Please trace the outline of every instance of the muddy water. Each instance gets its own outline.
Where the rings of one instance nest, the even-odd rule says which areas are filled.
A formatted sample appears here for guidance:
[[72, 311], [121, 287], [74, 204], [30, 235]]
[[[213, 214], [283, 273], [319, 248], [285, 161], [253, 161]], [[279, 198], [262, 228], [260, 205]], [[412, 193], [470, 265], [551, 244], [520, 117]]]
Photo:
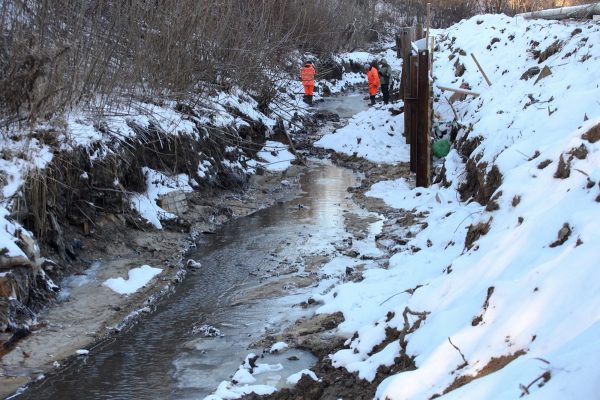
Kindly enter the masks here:
[[[248, 349], [248, 345], [265, 333], [276, 332], [283, 326], [292, 322], [305, 312], [295, 304], [307, 299], [307, 289], [296, 288], [293, 277], [308, 275], [303, 272], [303, 256], [327, 251], [336, 242], [347, 236], [344, 227], [344, 214], [349, 210], [360, 212], [348, 197], [347, 187], [357, 185], [353, 172], [330, 165], [319, 165], [312, 168], [301, 178], [302, 196], [228, 224], [214, 234], [203, 236], [190, 257], [202, 262], [202, 268], [191, 272], [175, 292], [157, 305], [155, 312], [145, 316], [136, 324], [118, 335], [109, 343], [102, 344], [58, 376], [38, 383], [17, 398], [27, 399], [199, 399], [213, 392], [221, 381], [229, 379], [250, 351], [259, 353], [261, 349]], [[283, 386], [287, 376], [311, 365], [315, 361], [310, 354], [294, 351], [266, 357], [258, 362], [276, 365], [271, 372], [259, 376], [259, 383]], [[217, 328], [221, 334], [216, 337], [204, 337], [194, 329], [206, 324]], [[256, 293], [270, 281], [271, 293]]]

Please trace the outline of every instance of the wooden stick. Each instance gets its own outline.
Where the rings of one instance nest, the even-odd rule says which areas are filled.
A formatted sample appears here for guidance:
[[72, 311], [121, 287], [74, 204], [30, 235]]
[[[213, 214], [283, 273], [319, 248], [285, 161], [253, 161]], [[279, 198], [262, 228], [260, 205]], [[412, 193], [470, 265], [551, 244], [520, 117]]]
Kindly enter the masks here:
[[427, 3], [427, 17], [426, 36], [426, 49], [429, 49], [429, 39], [430, 21], [431, 7], [431, 3]]
[[434, 69], [433, 68], [434, 51], [435, 45], [435, 36], [432, 36], [431, 38], [430, 53], [430, 70]]
[[492, 84], [481, 66], [473, 53], [471, 53], [471, 56], [476, 64], [480, 72], [486, 81], [488, 85], [489, 86], [490, 86], [491, 88]]
[[421, 23], [417, 23], [416, 28], [416, 40], [420, 40], [420, 39], [424, 38], [424, 33], [423, 24]]
[[436, 85], [438, 89], [442, 90], [446, 90], [463, 94], [470, 95], [476, 97], [480, 96], [480, 93], [464, 89], [447, 87], [448, 86]]
[[463, 367], [469, 365], [469, 364], [464, 355], [458, 347], [452, 342], [450, 337], [448, 337], [448, 340], [451, 345], [457, 350], [462, 358], [464, 363], [457, 369], [460, 369]]
[[[407, 102], [407, 98], [411, 98], [409, 86], [412, 78], [410, 72], [410, 64], [411, 46], [414, 36], [414, 28], [408, 27], [402, 29], [401, 34], [403, 64], [402, 71], [401, 93], [405, 103]], [[406, 114], [404, 123], [405, 129], [406, 143], [410, 143], [410, 137], [408, 134], [410, 131], [409, 125], [410, 119], [406, 119]]]
[[457, 122], [459, 121], [459, 118], [457, 113], [455, 109], [450, 101], [447, 96], [444, 96], [447, 102], [450, 106], [453, 113]]

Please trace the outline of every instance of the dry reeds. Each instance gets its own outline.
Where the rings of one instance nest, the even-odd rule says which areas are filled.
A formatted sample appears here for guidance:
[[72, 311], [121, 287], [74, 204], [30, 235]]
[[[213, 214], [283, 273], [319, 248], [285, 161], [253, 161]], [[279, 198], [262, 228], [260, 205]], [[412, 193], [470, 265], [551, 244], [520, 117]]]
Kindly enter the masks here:
[[30, 225], [39, 240], [44, 240], [48, 229], [48, 214], [47, 210], [49, 191], [48, 193], [48, 188], [46, 171], [37, 169], [29, 171], [26, 182], [24, 191], [27, 195], [26, 206], [30, 220]]

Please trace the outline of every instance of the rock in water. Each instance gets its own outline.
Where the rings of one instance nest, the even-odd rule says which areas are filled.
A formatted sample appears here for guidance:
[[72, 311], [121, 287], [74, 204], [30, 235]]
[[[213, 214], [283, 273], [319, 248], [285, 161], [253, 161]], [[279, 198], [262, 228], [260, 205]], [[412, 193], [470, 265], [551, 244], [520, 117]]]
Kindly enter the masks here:
[[194, 326], [192, 329], [192, 334], [196, 334], [206, 338], [213, 337], [224, 337], [224, 336], [219, 329], [213, 326], [206, 324], [204, 324], [200, 326]]
[[187, 267], [191, 269], [198, 269], [202, 267], [202, 265], [201, 263], [196, 261], [192, 259], [189, 259], [186, 264]]

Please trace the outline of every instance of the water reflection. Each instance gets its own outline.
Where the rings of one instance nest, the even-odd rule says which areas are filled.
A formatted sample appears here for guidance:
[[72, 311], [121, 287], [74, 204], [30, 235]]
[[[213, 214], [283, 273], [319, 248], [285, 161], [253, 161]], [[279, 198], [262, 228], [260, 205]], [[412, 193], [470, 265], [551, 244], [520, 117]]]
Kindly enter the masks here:
[[[89, 357], [76, 363], [62, 374], [36, 385], [18, 398], [25, 399], [167, 399], [200, 398], [212, 392], [222, 380], [229, 379], [248, 353], [247, 346], [266, 332], [274, 332], [295, 320], [303, 311], [293, 306], [307, 297], [301, 293], [274, 300], [237, 301], [236, 295], [243, 292], [250, 293], [261, 284], [263, 278], [283, 262], [293, 265], [300, 264], [303, 256], [344, 236], [344, 212], [354, 207], [348, 198], [347, 186], [356, 185], [356, 177], [349, 171], [330, 165], [319, 165], [301, 178], [302, 193], [300, 197], [225, 225], [216, 234], [203, 237], [191, 257], [200, 261], [203, 267], [189, 275], [173, 295], [158, 304], [156, 311], [111, 341], [91, 351]], [[287, 369], [263, 378], [271, 382], [278, 380], [283, 384], [287, 376], [311, 365], [315, 359], [303, 352], [297, 352], [298, 361], [272, 360], [284, 364]], [[201, 338], [192, 332], [193, 326], [208, 324], [221, 330], [223, 337]]]
[[366, 93], [360, 94], [359, 92], [342, 96], [334, 96], [326, 98], [324, 102], [318, 103], [317, 108], [318, 110], [327, 111], [338, 114], [342, 118], [349, 118], [357, 113], [368, 109], [368, 100], [363, 99]]

